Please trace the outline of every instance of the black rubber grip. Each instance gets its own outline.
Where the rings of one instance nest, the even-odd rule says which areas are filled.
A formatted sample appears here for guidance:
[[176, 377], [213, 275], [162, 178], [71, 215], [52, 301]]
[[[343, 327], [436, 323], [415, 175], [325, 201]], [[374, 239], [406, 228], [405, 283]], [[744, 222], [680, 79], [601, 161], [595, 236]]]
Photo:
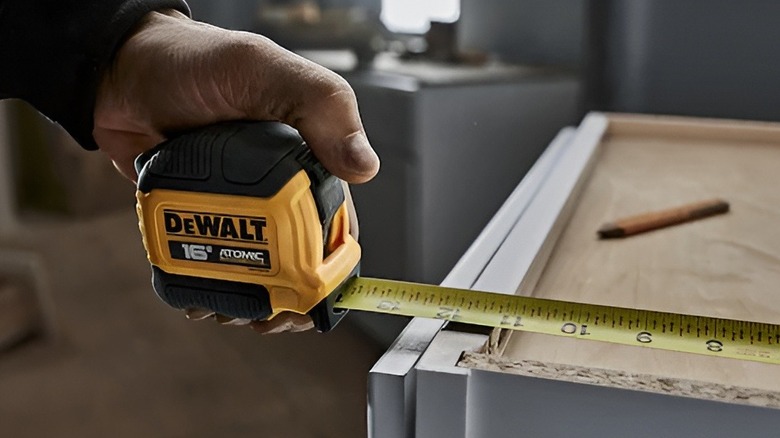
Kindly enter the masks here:
[[160, 299], [170, 306], [179, 309], [207, 309], [234, 318], [241, 318], [257, 320], [264, 320], [272, 313], [269, 296], [265, 287], [259, 285], [188, 276], [170, 274], [153, 265], [153, 286]]

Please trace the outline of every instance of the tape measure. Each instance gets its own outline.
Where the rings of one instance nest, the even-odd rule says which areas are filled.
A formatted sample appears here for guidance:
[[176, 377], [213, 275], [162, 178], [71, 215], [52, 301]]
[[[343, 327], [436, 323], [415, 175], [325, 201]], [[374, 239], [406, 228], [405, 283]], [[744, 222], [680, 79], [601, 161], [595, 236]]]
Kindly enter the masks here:
[[231, 122], [206, 127], [176, 137], [141, 155], [136, 161], [139, 181], [136, 195], [140, 229], [152, 268], [154, 290], [163, 301], [176, 309], [201, 308], [235, 318], [266, 320], [288, 311], [311, 316], [318, 331], [330, 331], [350, 309], [418, 317], [426, 317], [471, 324], [622, 344], [780, 364], [780, 326], [724, 319], [499, 294], [396, 281], [359, 277], [360, 247], [350, 234], [344, 194], [339, 180], [325, 171], [295, 130], [277, 122]]
[[361, 248], [349, 232], [349, 221], [341, 181], [324, 169], [295, 130], [284, 124], [273, 122], [230, 122], [209, 126], [179, 135], [140, 155], [135, 162], [138, 179], [136, 195], [140, 230], [152, 269], [153, 286], [159, 297], [170, 306], [180, 309], [197, 308], [210, 310], [233, 318], [267, 320], [285, 311], [310, 315], [319, 331], [327, 331], [337, 324], [345, 312], [334, 312], [332, 302], [345, 280], [358, 273]]
[[780, 325], [740, 321], [736, 320], [589, 304], [493, 293], [380, 279], [355, 277], [348, 282], [334, 304], [338, 308], [438, 319], [476, 325], [651, 348], [770, 363], [780, 364]]

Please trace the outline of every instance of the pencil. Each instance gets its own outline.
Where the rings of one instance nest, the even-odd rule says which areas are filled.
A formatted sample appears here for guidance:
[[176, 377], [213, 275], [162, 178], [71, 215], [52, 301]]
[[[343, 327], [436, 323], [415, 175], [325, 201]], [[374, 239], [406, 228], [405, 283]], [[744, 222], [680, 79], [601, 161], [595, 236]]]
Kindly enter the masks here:
[[711, 199], [713, 200], [702, 201], [664, 210], [641, 214], [606, 223], [597, 231], [601, 239], [626, 237], [644, 232], [724, 213], [729, 212], [729, 204], [721, 199]]

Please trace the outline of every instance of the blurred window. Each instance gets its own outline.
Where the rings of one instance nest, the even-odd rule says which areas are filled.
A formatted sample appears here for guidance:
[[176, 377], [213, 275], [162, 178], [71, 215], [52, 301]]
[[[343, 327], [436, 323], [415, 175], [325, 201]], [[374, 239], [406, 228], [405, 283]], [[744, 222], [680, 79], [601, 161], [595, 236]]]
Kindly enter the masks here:
[[382, 0], [381, 20], [388, 30], [398, 33], [422, 34], [428, 31], [431, 21], [451, 23], [456, 21], [460, 14], [460, 0]]

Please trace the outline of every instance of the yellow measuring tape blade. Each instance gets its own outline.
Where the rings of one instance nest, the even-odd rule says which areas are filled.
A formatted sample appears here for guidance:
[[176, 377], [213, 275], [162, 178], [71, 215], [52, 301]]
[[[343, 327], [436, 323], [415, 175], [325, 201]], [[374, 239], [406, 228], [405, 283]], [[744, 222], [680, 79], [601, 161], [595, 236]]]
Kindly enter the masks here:
[[718, 318], [550, 300], [388, 280], [357, 277], [349, 281], [334, 307], [417, 317], [426, 317], [477, 325], [652, 348], [771, 363], [780, 364], [780, 326], [776, 325]]

